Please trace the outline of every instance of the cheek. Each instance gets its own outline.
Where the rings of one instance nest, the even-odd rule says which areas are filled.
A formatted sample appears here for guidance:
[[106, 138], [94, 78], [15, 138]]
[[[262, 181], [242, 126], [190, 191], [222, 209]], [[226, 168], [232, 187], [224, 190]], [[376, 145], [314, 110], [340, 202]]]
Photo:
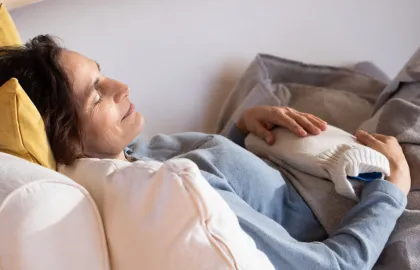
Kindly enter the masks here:
[[103, 108], [99, 108], [93, 112], [90, 118], [89, 124], [93, 132], [96, 136], [100, 136], [104, 134], [114, 130], [117, 125], [117, 119], [115, 111], [115, 109], [110, 107], [106, 108], [107, 107], [101, 107]]
[[104, 106], [100, 107], [98, 106], [89, 117], [89, 121], [86, 121], [85, 132], [84, 136], [89, 146], [95, 146], [95, 148], [101, 147], [102, 148], [111, 148], [118, 147], [119, 141], [120, 136], [121, 138], [121, 132], [119, 114], [118, 110], [114, 107], [110, 106]]
[[103, 126], [108, 128], [109, 129], [113, 129], [117, 128], [120, 124], [120, 113], [118, 107], [113, 105], [111, 105], [107, 106], [99, 107], [98, 111], [96, 112], [95, 113], [96, 122]]

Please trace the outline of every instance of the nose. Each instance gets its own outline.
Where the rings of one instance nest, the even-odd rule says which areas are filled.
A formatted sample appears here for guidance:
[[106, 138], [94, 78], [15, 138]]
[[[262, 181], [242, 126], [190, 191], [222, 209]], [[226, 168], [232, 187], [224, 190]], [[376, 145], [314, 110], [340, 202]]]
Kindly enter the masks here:
[[120, 103], [123, 100], [129, 96], [129, 89], [128, 85], [125, 84], [117, 81], [115, 81], [115, 88], [114, 100], [116, 103]]

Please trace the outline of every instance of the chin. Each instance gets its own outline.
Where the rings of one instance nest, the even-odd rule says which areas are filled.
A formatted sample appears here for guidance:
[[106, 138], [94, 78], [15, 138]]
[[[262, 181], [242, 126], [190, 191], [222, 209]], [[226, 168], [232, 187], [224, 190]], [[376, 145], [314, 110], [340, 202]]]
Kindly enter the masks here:
[[144, 124], [144, 117], [138, 112], [133, 112], [127, 119], [123, 120], [124, 126], [123, 128], [125, 133], [125, 137], [124, 141], [128, 144], [133, 140], [142, 132]]
[[136, 137], [143, 129], [143, 128], [145, 121], [143, 115], [138, 112], [135, 112], [135, 116], [134, 125], [132, 125], [136, 128], [132, 129], [136, 131]]
[[139, 134], [143, 129], [143, 127], [145, 123], [145, 119], [144, 119], [143, 115], [138, 112], [136, 112], [136, 118], [140, 119], [138, 120], [139, 122], [139, 129], [140, 127]]

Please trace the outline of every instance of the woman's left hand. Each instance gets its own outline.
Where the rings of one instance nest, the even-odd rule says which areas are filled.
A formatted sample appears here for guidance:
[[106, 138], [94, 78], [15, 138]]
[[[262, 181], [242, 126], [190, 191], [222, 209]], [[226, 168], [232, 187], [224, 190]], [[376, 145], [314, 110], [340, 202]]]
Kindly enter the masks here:
[[248, 109], [244, 112], [236, 124], [237, 128], [246, 134], [251, 133], [256, 135], [271, 145], [275, 142], [275, 138], [271, 130], [276, 126], [280, 126], [288, 129], [299, 136], [304, 137], [308, 135], [308, 133], [315, 135], [319, 134], [327, 128], [327, 123], [314, 115], [297, 111], [289, 107], [259, 106]]

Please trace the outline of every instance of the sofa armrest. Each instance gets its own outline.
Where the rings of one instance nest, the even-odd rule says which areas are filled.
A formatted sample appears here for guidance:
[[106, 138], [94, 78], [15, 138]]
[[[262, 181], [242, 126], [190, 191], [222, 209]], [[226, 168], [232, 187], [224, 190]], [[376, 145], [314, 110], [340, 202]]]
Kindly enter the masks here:
[[96, 206], [89, 193], [81, 186], [66, 176], [38, 165], [8, 154], [0, 153], [0, 270], [37, 270], [54, 269], [67, 270], [74, 269], [109, 270], [109, 259], [102, 221]]
[[65, 270], [72, 269], [109, 270], [109, 260], [102, 222], [95, 204], [90, 196], [84, 188], [75, 183], [67, 183], [54, 180], [40, 180], [26, 184], [15, 190], [5, 199], [0, 207], [0, 269], [7, 270], [24, 270], [59, 269]]

